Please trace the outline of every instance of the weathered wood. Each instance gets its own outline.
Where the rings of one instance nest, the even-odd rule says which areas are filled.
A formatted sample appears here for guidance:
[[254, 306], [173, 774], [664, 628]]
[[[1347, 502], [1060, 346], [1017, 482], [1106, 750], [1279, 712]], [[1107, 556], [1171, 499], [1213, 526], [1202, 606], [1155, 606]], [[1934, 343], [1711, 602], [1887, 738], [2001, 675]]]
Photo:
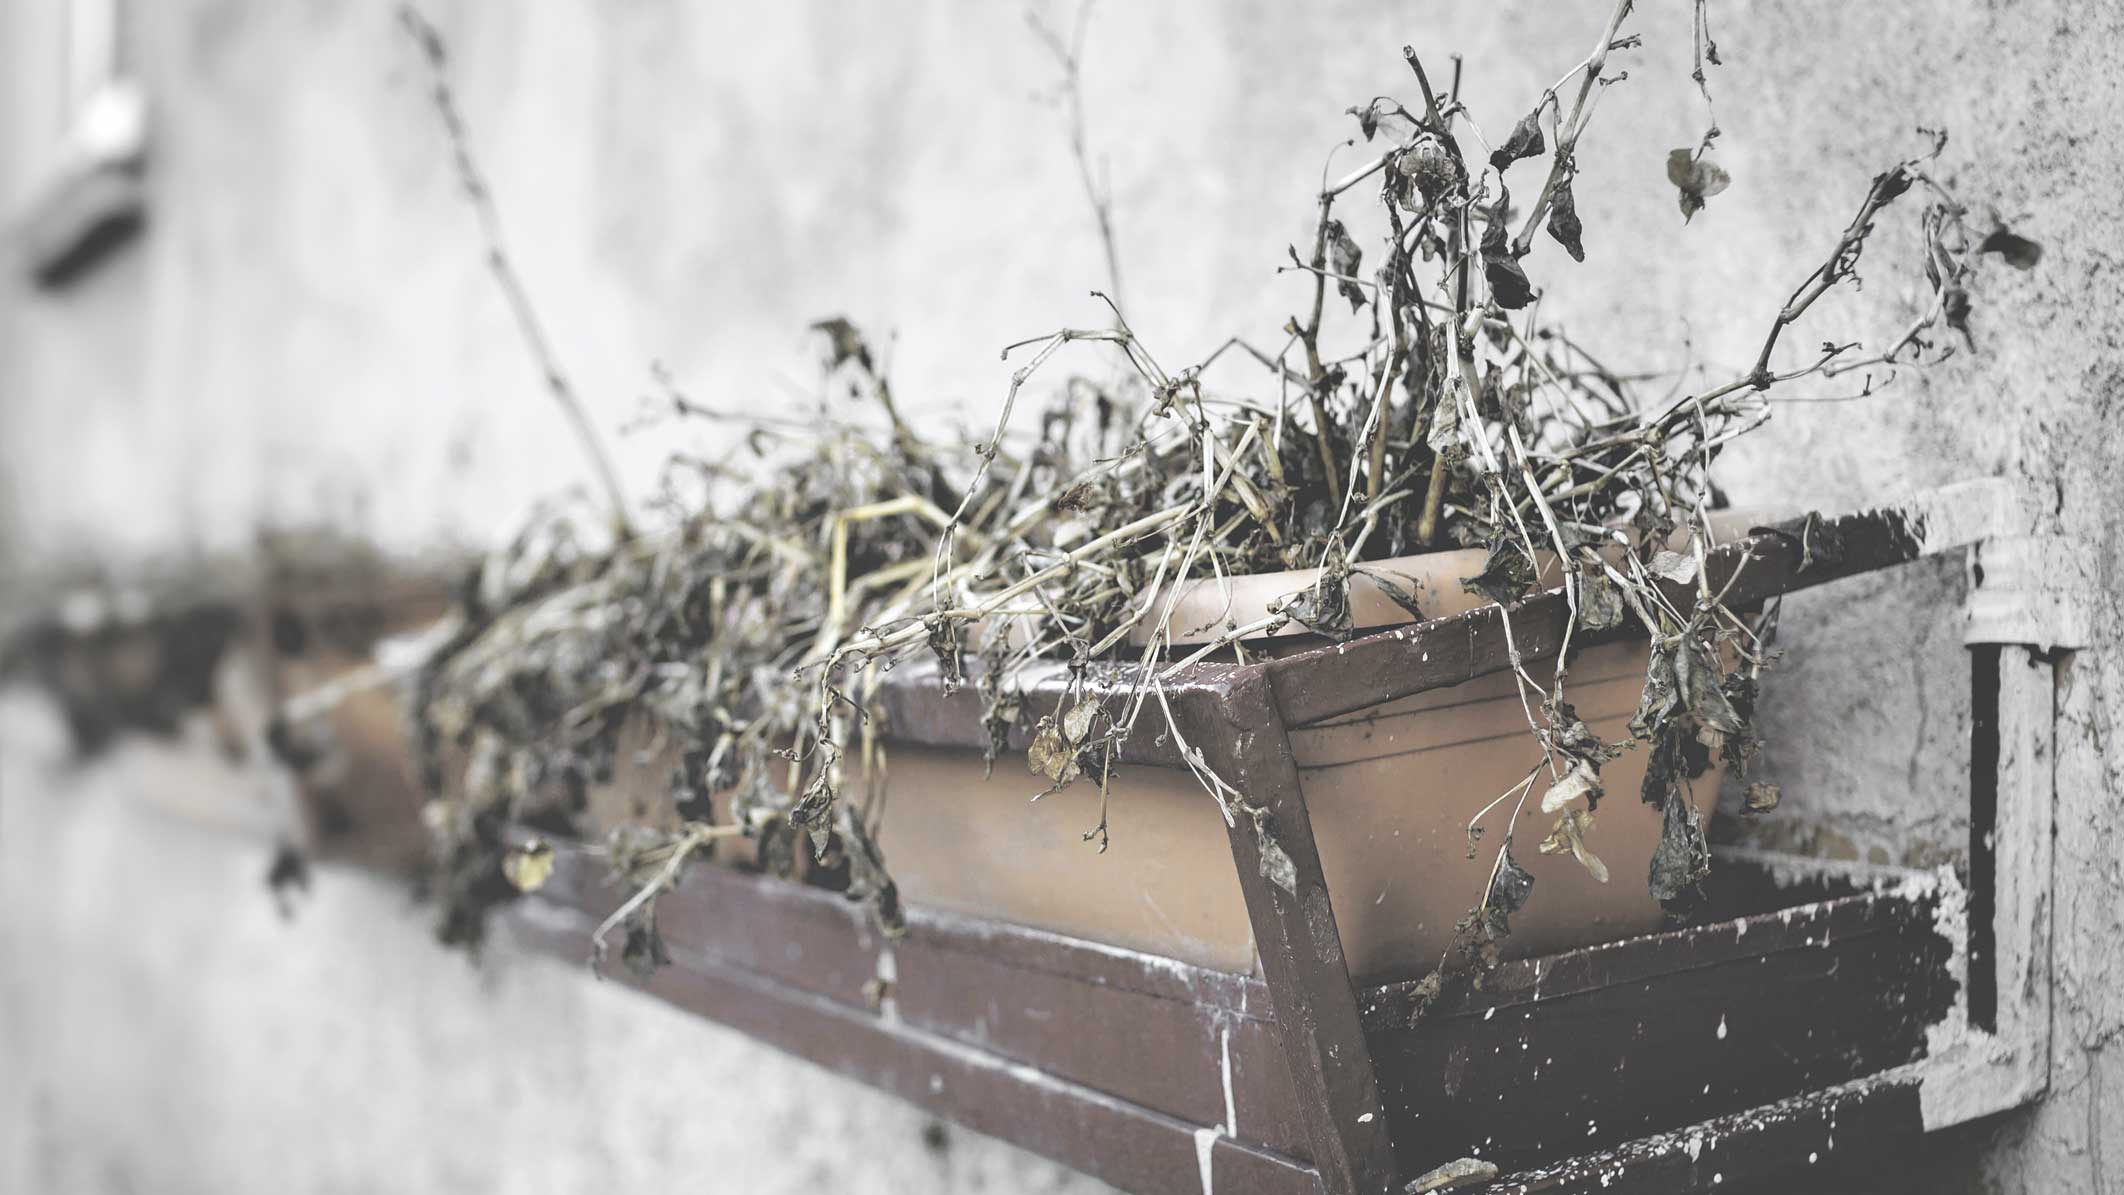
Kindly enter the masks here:
[[[1697, 1195], [1735, 1190], [1748, 1182], [1748, 1190], [1807, 1189], [1809, 1175], [1819, 1181], [1848, 1158], [1870, 1158], [1913, 1145], [1923, 1132], [1915, 1080], [1868, 1080], [1782, 1100], [1504, 1177], [1485, 1190], [1485, 1195]], [[1760, 1181], [1788, 1179], [1785, 1186], [1752, 1185]]]
[[[1203, 750], [1212, 770], [1229, 781], [1259, 818], [1237, 808], [1229, 835], [1290, 1073], [1310, 1141], [1310, 1154], [1330, 1195], [1389, 1191], [1397, 1171], [1378, 1081], [1363, 1032], [1331, 902], [1289, 742], [1265, 676], [1252, 670], [1222, 694], [1201, 694], [1189, 701], [1183, 725], [1202, 726]], [[1284, 859], [1264, 865], [1263, 856], [1272, 846]]]
[[[1434, 689], [1449, 686], [1510, 667], [1513, 649], [1526, 662], [1551, 657], [1561, 650], [1570, 613], [1561, 589], [1534, 595], [1506, 607], [1493, 606], [1378, 633], [1266, 662], [1286, 725], [1301, 726]], [[1743, 608], [1776, 595], [1916, 558], [1924, 550], [1923, 527], [1898, 508], [1827, 519], [1806, 519], [1757, 533], [1708, 553], [1706, 575], [1713, 591], [1726, 590], [1728, 604]], [[1659, 583], [1680, 609], [1694, 607], [1698, 596], [1693, 587]], [[1644, 634], [1634, 623], [1625, 632], [1574, 636], [1574, 643], [1585, 644]]]
[[[672, 962], [645, 980], [619, 969], [612, 978], [844, 1075], [871, 1084], [973, 1129], [1004, 1138], [1126, 1189], [1148, 1195], [1194, 1195], [1207, 1188], [1298, 1195], [1323, 1190], [1315, 1170], [1301, 1162], [956, 1040], [907, 1025], [892, 1015], [859, 1009], [673, 944]], [[523, 944], [567, 957], [581, 957], [594, 921], [583, 913], [542, 900], [521, 905], [510, 919], [512, 932]]]
[[[1934, 899], [1955, 885], [1868, 894], [1503, 966], [1478, 990], [1451, 989], [1410, 1029], [1408, 984], [1353, 993], [1286, 729], [1473, 678], [1561, 650], [1566, 611], [1557, 593], [1245, 666], [1197, 665], [1167, 689], [1181, 733], [1132, 735], [1124, 761], [1176, 766], [1188, 747], [1239, 793], [1230, 838], [1266, 983], [980, 921], [914, 912], [909, 938], [888, 945], [836, 895], [727, 872], [669, 893], [659, 914], [675, 958], [647, 990], [1132, 1189], [1383, 1191], [1438, 1162], [1472, 1153], [1521, 1169], [1496, 1191], [1695, 1191], [1827, 1165], [1855, 1142], [1904, 1142], [1926, 1126], [2027, 1099], [2047, 1074], [2047, 984], [2048, 690], [2051, 656], [2013, 645], [2002, 652], [1998, 737], [1996, 998], [1952, 1058], [1927, 1057], [1928, 1033], [1949, 1006], [1963, 960], [1934, 923]], [[1931, 528], [1913, 507], [1767, 529], [1712, 553], [1706, 575], [1739, 606], [1967, 541], [1969, 526]], [[983, 747], [979, 698], [910, 667], [884, 682], [887, 737], [941, 746]], [[1061, 672], [1037, 677], [1008, 745], [1017, 750], [1066, 693]], [[580, 954], [589, 920], [540, 900], [528, 909], [532, 929]], [[579, 887], [549, 893], [593, 915], [615, 901]], [[1112, 669], [1093, 681], [1112, 690], [1129, 675]], [[1545, 1160], [1616, 1142], [1604, 1151], [1549, 1165]]]
[[[893, 942], [878, 934], [864, 909], [833, 891], [714, 866], [700, 866], [658, 900], [658, 927], [668, 947], [870, 1014], [889, 1008], [902, 1023], [1194, 1123], [1225, 1126], [1236, 1139], [1303, 1160], [1308, 1149], [1262, 981], [1046, 933], [916, 908], [908, 911], [909, 933]], [[557, 846], [554, 873], [533, 900], [601, 920], [626, 896], [603, 881], [604, 864], [579, 848]], [[572, 957], [579, 961], [589, 954], [585, 939]]]
[[1534, 1166], [1562, 1154], [1628, 1140], [1897, 1067], [1923, 1055], [1926, 1030], [1952, 1003], [1951, 944], [1932, 929], [1933, 900], [1871, 893], [1504, 965], [1477, 988], [1456, 983], [1411, 1027], [1415, 984], [1396, 984], [1367, 994], [1366, 1021], [1403, 1164], [1411, 1172], [1463, 1155], [1478, 1154], [1508, 1167]]
[[[978, 659], [966, 660], [967, 683], [947, 694], [934, 662], [921, 658], [904, 662], [880, 680], [875, 703], [884, 736], [895, 742], [985, 750], [990, 744], [982, 700], [973, 683], [984, 667]], [[1068, 670], [1062, 666], [1033, 664], [1013, 676], [1013, 682], [1022, 687], [1023, 700], [1005, 741], [1006, 750], [1022, 753], [1032, 741], [1041, 717], [1058, 713], [1068, 691]], [[1140, 665], [1096, 661], [1087, 670], [1088, 691], [1101, 696], [1112, 713], [1120, 714], [1131, 700], [1142, 675]], [[1116, 759], [1123, 764], [1184, 767], [1177, 742], [1166, 735], [1151, 732], [1130, 735], [1118, 745]], [[1168, 701], [1183, 704], [1191, 691], [1214, 695], [1240, 668], [1236, 665], [1206, 661], [1190, 666], [1182, 675], [1163, 682]]]
[[1967, 992], [1940, 1025], [1941, 1057], [1931, 1060], [1921, 1093], [1926, 1128], [1941, 1128], [2015, 1107], [2040, 1097], [2049, 1087], [2051, 1060], [2051, 909], [2056, 789], [2055, 737], [2058, 668], [2071, 660], [2025, 644], [1994, 644], [1976, 636], [1971, 644], [1973, 705], [1970, 850], [1965, 967]]
[[1132, 1100], [1200, 1125], [1221, 1125], [1234, 1137], [1304, 1160], [1311, 1155], [1297, 1098], [1291, 1085], [1264, 993], [1251, 1008], [1238, 1009], [1088, 982], [984, 954], [941, 946], [929, 935], [914, 932], [895, 947], [893, 996], [900, 1019], [911, 1025], [964, 1040], [1014, 1060], [1036, 1064], [1058, 1077], [1126, 1095]]

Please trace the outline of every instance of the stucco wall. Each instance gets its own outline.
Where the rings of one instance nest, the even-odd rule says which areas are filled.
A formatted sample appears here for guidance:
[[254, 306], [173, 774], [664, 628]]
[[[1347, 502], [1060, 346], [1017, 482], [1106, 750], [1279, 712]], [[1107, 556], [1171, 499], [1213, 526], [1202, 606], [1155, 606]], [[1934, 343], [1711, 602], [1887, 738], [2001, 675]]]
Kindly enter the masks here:
[[[383, 3], [190, 2], [137, 5], [155, 128], [149, 231], [135, 246], [61, 293], [0, 284], [0, 576], [243, 549], [261, 527], [328, 523], [405, 551], [490, 540], [534, 499], [584, 474], [489, 281], [414, 59]], [[791, 404], [816, 379], [805, 324], [840, 312], [891, 338], [896, 389], [922, 410], [984, 416], [1006, 381], [999, 345], [1102, 313], [1084, 292], [1106, 280], [1048, 84], [1056, 77], [1012, 5], [566, 3], [432, 5], [521, 270], [600, 426], [625, 423], [660, 360], [695, 394], [728, 404]], [[620, 1154], [647, 1180], [687, 1174], [776, 1121], [718, 1078], [775, 1091], [767, 1107], [827, 1117], [917, 1186], [933, 1163], [1023, 1186], [1046, 1172], [987, 1145], [928, 1160], [912, 1113], [577, 978], [516, 966], [484, 979], [431, 952], [396, 892], [334, 874], [290, 927], [254, 896], [262, 849], [148, 823], [116, 782], [21, 771], [12, 748], [4, 795], [9, 1051], [10, 1162], [84, 1190], [362, 1188], [363, 1158], [409, 1158], [408, 1190], [478, 1186], [477, 1155], [535, 1186], [541, 1154], [567, 1190]], [[1626, 370], [1745, 364], [1767, 316], [1832, 242], [1872, 173], [1917, 146], [1916, 124], [1949, 129], [1946, 177], [2047, 247], [2034, 273], [1987, 266], [1976, 290], [1975, 351], [1863, 402], [1789, 406], [1729, 459], [1725, 481], [1742, 505], [1839, 507], [1961, 477], [2006, 473], [2057, 499], [2056, 519], [2118, 579], [2116, 495], [2124, 492], [2124, 309], [2117, 301], [2124, 163], [2107, 131], [2124, 102], [2124, 14], [2108, 3], [1713, 5], [1722, 158], [1736, 180], [1683, 234], [1661, 163], [1703, 126], [1687, 67], [1689, 4], [1651, 0], [1635, 19], [1647, 42], [1603, 101], [1583, 157], [1584, 266], [1543, 242], [1528, 263], [1581, 335]], [[1309, 194], [1354, 102], [1410, 88], [1398, 47], [1465, 54], [1473, 109], [1494, 130], [1589, 48], [1605, 4], [1222, 4], [1169, 1], [1102, 8], [1087, 45], [1088, 120], [1111, 177], [1130, 320], [1165, 362], [1196, 360], [1234, 330], [1270, 340], [1301, 290], [1272, 267], [1310, 228]], [[1946, 566], [1832, 588], [1788, 610], [1789, 669], [1772, 691], [1770, 772], [1790, 793], [1785, 824], [1828, 851], [1930, 860], [1958, 847], [1968, 716], [1952, 609], [1960, 577]], [[1953, 1134], [1928, 1160], [1947, 1189], [2073, 1191], [2124, 1183], [2124, 981], [2113, 945], [2124, 933], [2116, 604], [2105, 598], [2102, 647], [2075, 667], [2059, 766], [2057, 1081], [2041, 1108]], [[38, 185], [49, 27], [28, 4], [0, 12], [0, 49], [25, 102], [0, 104], [0, 196], [17, 205]], [[1880, 337], [1913, 313], [1909, 236], [1885, 233], [1867, 281], [1795, 338]], [[671, 443], [647, 434], [621, 444], [630, 476], [643, 481]], [[810, 1175], [808, 1159], [753, 1160], [758, 1187]], [[318, 1125], [298, 1111], [306, 1092], [330, 1091], [345, 1117]], [[688, 1061], [636, 1086], [624, 1055]], [[75, 987], [17, 978], [56, 953]], [[834, 1182], [896, 1186], [822, 1153]], [[121, 1046], [99, 1036], [99, 1009], [132, 1014]], [[122, 892], [163, 920], [120, 921]]]

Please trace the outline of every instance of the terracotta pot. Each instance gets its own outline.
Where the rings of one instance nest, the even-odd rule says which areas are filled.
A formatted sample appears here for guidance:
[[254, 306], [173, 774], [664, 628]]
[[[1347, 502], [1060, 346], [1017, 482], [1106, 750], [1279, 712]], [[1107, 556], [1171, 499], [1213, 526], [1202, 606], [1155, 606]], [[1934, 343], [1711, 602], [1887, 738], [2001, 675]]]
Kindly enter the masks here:
[[[1028, 804], [1044, 785], [1017, 754], [998, 760], [989, 779], [979, 752], [889, 743], [887, 804], [879, 839], [906, 902], [1007, 921], [1237, 972], [1254, 969], [1254, 945], [1219, 809], [1184, 770], [1123, 767], [1111, 788], [1111, 848], [1102, 855], [1081, 836], [1097, 823], [1099, 794], [1087, 781]], [[1290, 731], [1351, 974], [1368, 979], [1420, 974], [1438, 963], [1457, 919], [1481, 898], [1511, 804], [1484, 819], [1489, 832], [1470, 860], [1466, 824], [1479, 809], [1518, 782], [1539, 757], [1513, 677], [1507, 672]], [[1514, 834], [1514, 858], [1537, 877], [1532, 900], [1513, 921], [1510, 954], [1547, 953], [1657, 929], [1663, 914], [1645, 885], [1661, 815], [1639, 800], [1647, 753], [1638, 748], [1604, 766], [1605, 797], [1587, 843], [1612, 872], [1604, 885], [1569, 855], [1540, 855], [1536, 847], [1553, 822], [1537, 809], [1544, 781], [1538, 779]], [[1590, 728], [1610, 741], [1623, 740], [1640, 695], [1648, 651], [1643, 643], [1615, 643], [1576, 653], [1566, 693]], [[1172, 625], [1180, 642], [1207, 642], [1225, 625], [1259, 619], [1269, 602], [1312, 585], [1317, 573], [1300, 572], [1199, 583], [1181, 597]], [[1427, 617], [1442, 617], [1488, 603], [1459, 583], [1482, 569], [1481, 551], [1449, 551], [1367, 565], [1413, 593]], [[1359, 627], [1388, 626], [1412, 620], [1369, 576], [1355, 574], [1350, 588], [1353, 613]], [[1717, 769], [1690, 782], [1690, 798], [1707, 815], [1723, 778]], [[1528, 667], [1538, 685], [1550, 680], [1546, 664]]]

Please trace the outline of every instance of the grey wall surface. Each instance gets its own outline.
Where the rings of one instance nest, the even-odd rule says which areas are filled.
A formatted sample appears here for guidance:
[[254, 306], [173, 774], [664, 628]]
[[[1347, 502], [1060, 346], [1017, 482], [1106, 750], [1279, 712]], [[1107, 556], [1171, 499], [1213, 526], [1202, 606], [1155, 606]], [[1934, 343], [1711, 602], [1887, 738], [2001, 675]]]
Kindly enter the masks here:
[[[731, 1172], [726, 1190], [1078, 1184], [1001, 1146], [964, 1139], [933, 1156], [908, 1110], [561, 970], [507, 962], [481, 973], [433, 950], [400, 891], [335, 873], [287, 925], [258, 894], [264, 846], [178, 824], [141, 805], [157, 768], [54, 771], [32, 714], [17, 713], [0, 748], [1, 1189], [238, 1191], [639, 1189]], [[262, 528], [329, 525], [406, 553], [493, 541], [536, 499], [587, 478], [490, 281], [415, 59], [385, 3], [189, 0], [135, 6], [154, 129], [149, 225], [142, 239], [64, 291], [33, 292], [14, 267], [0, 281], [0, 586], [87, 563], [123, 570], [247, 549]], [[431, 5], [518, 264], [599, 427], [627, 423], [660, 361], [697, 397], [729, 406], [793, 407], [817, 384], [810, 320], [845, 313], [888, 341], [896, 389], [928, 417], [986, 420], [1008, 379], [1001, 344], [1105, 316], [1086, 291], [1107, 282], [1051, 85], [1057, 76], [1013, 4], [563, 2]], [[2124, 425], [2124, 163], [2111, 130], [2124, 102], [2124, 9], [2096, 2], [1712, 5], [1721, 158], [1736, 181], [1684, 230], [1661, 166], [1705, 121], [1689, 72], [1689, 4], [1648, 0], [1633, 21], [1646, 40], [1602, 102], [1580, 162], [1588, 261], [1575, 266], [1544, 240], [1526, 264], [1574, 329], [1620, 370], [1741, 370], [1785, 294], [1826, 252], [1874, 173], [1920, 146], [1919, 124], [1951, 132], [1941, 177], [2047, 249], [2028, 274], [1988, 261], [1975, 287], [1974, 348], [1863, 401], [1790, 405], [1728, 459], [1724, 480], [1742, 506], [1839, 508], [1969, 476], [2007, 475], [2054, 500], [2056, 530], [2083, 538], [2106, 590], [2117, 584]], [[1167, 364], [1198, 359], [1235, 331], [1269, 343], [1304, 291], [1275, 264], [1311, 231], [1311, 194], [1356, 102], [1413, 91], [1398, 49], [1463, 53], [1474, 114], [1498, 134], [1592, 45], [1605, 3], [1282, 5], [1165, 1], [1103, 6], [1091, 27], [1084, 68], [1091, 139], [1110, 176], [1129, 319]], [[1961, 578], [1946, 565], [1833, 587], [1787, 610], [1788, 667], [1771, 691], [1768, 772], [1790, 795], [1771, 836], [1841, 855], [1933, 863], [1960, 849], [1968, 711], [1955, 618]], [[2055, 1087], [2041, 1107], [1952, 1133], [1912, 1169], [1939, 1190], [2085, 1192], [2124, 1187], [2124, 834], [2118, 605], [2103, 597], [2100, 649], [2082, 654], [2061, 705]], [[17, 210], [43, 182], [53, 117], [50, 5], [0, 10], [0, 210]], [[1795, 332], [1794, 343], [1890, 335], [1918, 312], [1914, 237], [1898, 222], [1868, 250], [1866, 280]], [[654, 431], [621, 441], [623, 468], [643, 489], [672, 438]], [[1235, 389], [1263, 383], [1236, 363], [1211, 377]], [[807, 1125], [787, 1157], [754, 1145]]]

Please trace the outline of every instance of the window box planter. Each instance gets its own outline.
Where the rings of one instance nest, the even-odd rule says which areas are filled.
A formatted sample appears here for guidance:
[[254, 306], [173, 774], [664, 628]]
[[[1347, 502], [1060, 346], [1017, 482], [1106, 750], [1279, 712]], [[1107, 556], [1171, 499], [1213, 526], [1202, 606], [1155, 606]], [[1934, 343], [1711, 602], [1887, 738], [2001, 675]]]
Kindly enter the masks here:
[[[1267, 812], [1295, 873], [1288, 888], [1268, 878], [1246, 819], [1227, 832], [1228, 870], [1191, 857], [1172, 866], [1208, 895], [1200, 933], [1160, 953], [924, 904], [911, 880], [909, 933], [888, 941], [829, 882], [791, 885], [733, 868], [695, 868], [658, 906], [672, 965], [625, 982], [1134, 1191], [1381, 1191], [1399, 1189], [1441, 1164], [1476, 1155], [1501, 1168], [1498, 1191], [1680, 1191], [1825, 1166], [2039, 1096], [2047, 1082], [2051, 688], [2061, 652], [2085, 640], [2068, 596], [2035, 584], [2033, 522], [2010, 492], [1989, 483], [1950, 489], [1919, 503], [1751, 535], [1712, 554], [1711, 577], [1746, 602], [1958, 547], [1975, 557], [1969, 638], [1978, 722], [1972, 749], [1972, 859], [1966, 878], [1791, 859], [1728, 859], [1713, 921], [1657, 932], [1567, 949], [1551, 938], [1474, 986], [1453, 986], [1412, 1026], [1412, 976], [1357, 914], [1378, 892], [1348, 885], [1347, 842], [1363, 834], [1308, 777], [1308, 730], [1483, 679], [1559, 650], [1568, 610], [1555, 592], [1247, 664], [1200, 664], [1172, 691], [1178, 723], [1220, 773]], [[933, 677], [908, 668], [889, 680], [884, 699], [902, 791], [973, 824], [951, 754], [978, 750], [986, 732]], [[594, 925], [622, 901], [583, 850], [562, 846], [553, 878], [508, 919], [519, 941], [580, 960]], [[1084, 858], [1079, 819], [1042, 827], [1013, 799], [1011, 836], [1054, 837]], [[1142, 734], [1128, 740], [1138, 772], [1176, 765], [1170, 744]], [[1013, 911], [1037, 905], [1042, 879], [996, 897]], [[1054, 709], [1060, 679], [1028, 694], [1028, 719]], [[919, 847], [886, 841], [903, 880]]]
[[406, 875], [418, 871], [429, 854], [420, 812], [426, 796], [408, 748], [404, 706], [389, 684], [388, 642], [430, 634], [452, 605], [452, 592], [440, 569], [392, 569], [371, 562], [282, 567], [269, 577], [257, 606], [255, 638], [261, 643], [270, 694], [280, 712], [268, 728], [268, 744], [290, 777], [299, 809], [297, 833], [312, 856]]
[[[1227, 971], [1253, 971], [1257, 947], [1218, 808], [1180, 761], [1152, 745], [1111, 783], [1112, 846], [1103, 854], [1086, 849], [1082, 833], [1100, 817], [1097, 786], [1083, 781], [1028, 806], [1025, 799], [1044, 783], [1021, 764], [1038, 718], [1022, 711], [1006, 757], [991, 770], [954, 724], [980, 731], [981, 699], [969, 689], [947, 697], [927, 661], [900, 667], [882, 731], [889, 763], [879, 841], [907, 902], [1071, 935]], [[1522, 694], [1510, 671], [1497, 671], [1345, 709], [1282, 730], [1329, 887], [1353, 895], [1336, 916], [1348, 970], [1357, 977], [1417, 977], [1436, 965], [1487, 876], [1483, 863], [1471, 862], [1467, 818], [1482, 801], [1519, 785], [1534, 754]], [[1523, 954], [1569, 949], [1659, 928], [1663, 912], [1641, 884], [1660, 832], [1660, 812], [1634, 799], [1644, 780], [1646, 753], [1634, 750], [1610, 762], [1601, 774], [1618, 799], [1602, 803], [1597, 848], [1620, 881], [1600, 884], [1570, 855], [1538, 855], [1527, 837], [1516, 857], [1543, 893], [1514, 920], [1511, 946]], [[1460, 585], [1484, 566], [1481, 550], [1454, 550], [1379, 562], [1350, 577], [1353, 618], [1387, 644], [1430, 635], [1371, 578], [1387, 574], [1436, 619], [1467, 617], [1490, 604]], [[1574, 652], [1569, 693], [1581, 717], [1606, 740], [1624, 740], [1644, 683], [1648, 650], [1642, 642], [1609, 640]], [[1211, 640], [1229, 610], [1242, 620], [1313, 585], [1319, 572], [1307, 571], [1193, 583], [1172, 616], [1179, 645]], [[1371, 646], [1328, 644], [1294, 624], [1269, 641], [1249, 640], [1247, 647], [1277, 657], [1268, 675], [1305, 675], [1307, 685], [1334, 684], [1337, 662]], [[1700, 815], [1708, 817], [1725, 769], [1716, 765], [1690, 782]], [[1226, 684], [1245, 669], [1201, 667], [1197, 685]], [[1419, 674], [1432, 651], [1420, 646], [1407, 662]], [[1248, 727], [1219, 724], [1205, 733], [1225, 738]]]

